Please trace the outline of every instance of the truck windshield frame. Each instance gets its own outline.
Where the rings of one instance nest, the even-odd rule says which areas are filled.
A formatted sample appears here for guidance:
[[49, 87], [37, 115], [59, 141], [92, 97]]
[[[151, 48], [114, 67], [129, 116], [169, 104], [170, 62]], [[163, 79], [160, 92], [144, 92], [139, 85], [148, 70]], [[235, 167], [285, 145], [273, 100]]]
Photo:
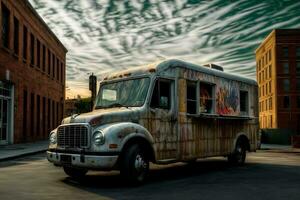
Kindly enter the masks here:
[[115, 81], [111, 81], [101, 84], [96, 100], [95, 109], [107, 108], [120, 107], [139, 107], [143, 106], [146, 100], [148, 93], [150, 85], [150, 77], [140, 77], [138, 78], [124, 79]]

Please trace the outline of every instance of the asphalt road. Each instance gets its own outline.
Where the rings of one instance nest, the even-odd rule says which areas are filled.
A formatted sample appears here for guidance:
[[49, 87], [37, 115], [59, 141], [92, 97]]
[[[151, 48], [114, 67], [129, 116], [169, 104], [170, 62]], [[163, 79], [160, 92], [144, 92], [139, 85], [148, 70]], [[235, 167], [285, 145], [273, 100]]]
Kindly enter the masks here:
[[194, 164], [188, 164], [180, 163], [162, 166], [151, 166], [150, 176], [146, 184], [138, 187], [130, 187], [126, 183], [119, 175], [118, 171], [108, 172], [89, 172], [86, 178], [81, 183], [77, 182], [64, 174], [62, 168], [56, 167], [48, 163], [44, 154], [40, 154], [16, 160], [4, 162], [0, 162], [0, 200], [29, 199], [57, 199], [137, 199], [220, 199], [224, 200], [229, 199], [268, 199], [272, 200], [279, 199], [285, 199], [290, 200], [295, 199], [300, 200], [300, 152], [285, 152], [259, 151], [256, 153], [248, 154], [247, 165], [240, 167], [233, 167], [228, 164], [224, 158], [218, 158], [201, 160]]

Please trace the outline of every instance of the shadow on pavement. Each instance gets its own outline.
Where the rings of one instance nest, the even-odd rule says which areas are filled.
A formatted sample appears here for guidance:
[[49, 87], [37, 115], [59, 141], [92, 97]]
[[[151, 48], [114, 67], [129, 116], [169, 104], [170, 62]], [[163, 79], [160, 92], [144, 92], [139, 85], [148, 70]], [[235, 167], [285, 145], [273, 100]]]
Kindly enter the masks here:
[[[219, 159], [221, 160], [202, 160], [197, 162], [191, 163], [178, 163], [160, 166], [152, 166], [148, 177], [145, 183], [140, 187], [147, 186], [153, 184], [166, 182], [176, 180], [187, 179], [185, 178], [200, 176], [205, 174], [206, 175], [210, 173], [215, 173], [219, 171], [223, 172], [235, 168], [239, 168], [241, 169], [254, 164], [246, 164], [243, 166], [237, 167], [231, 166], [227, 161]], [[88, 174], [83, 180], [77, 181], [69, 177], [63, 180], [64, 183], [72, 185], [77, 187], [94, 188], [128, 188], [135, 187], [129, 185], [122, 177], [117, 171], [107, 173], [103, 172]]]
[[[209, 160], [201, 160], [192, 164], [179, 163], [163, 166], [152, 166], [150, 172], [149, 177], [144, 185], [138, 187], [134, 187], [127, 184], [126, 180], [122, 179], [118, 172], [111, 172], [105, 173], [101, 172], [88, 174], [84, 179], [79, 182], [69, 177], [61, 180], [66, 184], [75, 188], [96, 194], [100, 196], [105, 196], [109, 198], [118, 199], [182, 199], [186, 198], [191, 199], [226, 199], [251, 199], [255, 196], [256, 199], [281, 199], [284, 197], [289, 197], [286, 199], [298, 199], [300, 183], [300, 166], [295, 166], [284, 163], [280, 164], [247, 162], [244, 166], [231, 166], [226, 160], [218, 159]], [[280, 188], [280, 190], [274, 190], [274, 188]]]
[[33, 155], [29, 155], [19, 158], [14, 159], [12, 160], [8, 160], [0, 162], [0, 168], [9, 167], [17, 165], [24, 165], [34, 161], [43, 160], [46, 158], [46, 153], [40, 153]]

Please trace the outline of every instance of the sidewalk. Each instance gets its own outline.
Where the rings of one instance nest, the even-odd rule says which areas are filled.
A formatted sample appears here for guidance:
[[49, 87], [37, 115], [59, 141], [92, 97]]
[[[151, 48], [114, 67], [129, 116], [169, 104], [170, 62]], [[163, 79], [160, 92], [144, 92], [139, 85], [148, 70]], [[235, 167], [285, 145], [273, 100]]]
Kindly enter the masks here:
[[271, 144], [261, 144], [261, 149], [264, 150], [284, 150], [291, 149], [294, 148], [290, 145], [286, 145], [272, 144]]
[[20, 157], [37, 153], [46, 151], [48, 147], [48, 140], [44, 140], [46, 141], [41, 141], [33, 143], [15, 144], [12, 145], [0, 146], [0, 161], [3, 161], [12, 159]]
[[[2, 161], [9, 160], [24, 156], [46, 151], [48, 147], [48, 140], [44, 140], [46, 141], [41, 141], [33, 143], [17, 144], [2, 146], [0, 146], [0, 162]], [[261, 144], [261, 150], [282, 151], [287, 152], [285, 151], [294, 152], [300, 152], [300, 149], [295, 149], [294, 147], [293, 149], [291, 145], [287, 145], [267, 144]]]
[[292, 145], [286, 145], [270, 144], [261, 144], [260, 150], [272, 151], [277, 152], [289, 152], [298, 153], [300, 152], [300, 148], [293, 148]]

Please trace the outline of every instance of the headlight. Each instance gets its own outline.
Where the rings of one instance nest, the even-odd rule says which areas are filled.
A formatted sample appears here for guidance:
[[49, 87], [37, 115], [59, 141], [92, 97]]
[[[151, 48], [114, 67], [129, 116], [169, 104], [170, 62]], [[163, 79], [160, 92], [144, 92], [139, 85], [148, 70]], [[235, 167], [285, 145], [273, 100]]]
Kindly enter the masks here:
[[57, 136], [55, 132], [53, 132], [50, 134], [50, 137], [49, 141], [50, 139], [50, 144], [56, 144], [57, 142]]
[[94, 143], [97, 145], [103, 145], [105, 143], [105, 139], [104, 134], [100, 131], [96, 131], [94, 134], [94, 138], [93, 136], [94, 139]]

